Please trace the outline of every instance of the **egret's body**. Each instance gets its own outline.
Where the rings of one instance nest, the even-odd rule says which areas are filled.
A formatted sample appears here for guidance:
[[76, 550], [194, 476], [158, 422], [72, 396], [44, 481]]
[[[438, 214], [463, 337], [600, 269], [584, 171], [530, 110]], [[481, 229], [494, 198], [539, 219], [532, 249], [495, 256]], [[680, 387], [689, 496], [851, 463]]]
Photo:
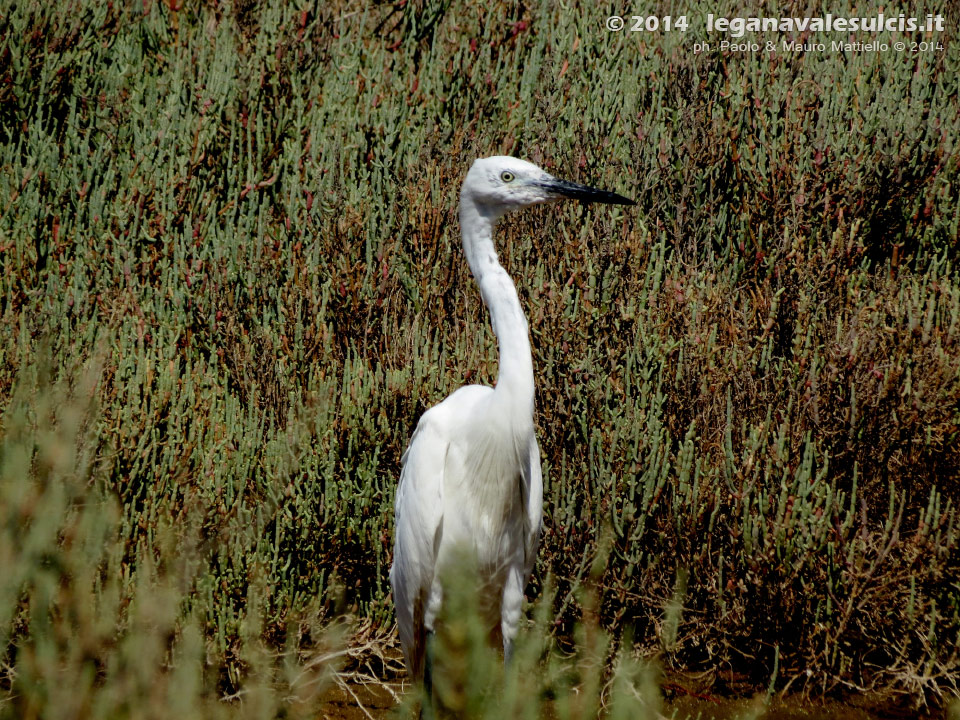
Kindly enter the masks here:
[[476, 160], [461, 189], [460, 218], [464, 252], [490, 314], [499, 349], [499, 373], [495, 388], [477, 385], [463, 387], [423, 414], [402, 460], [402, 469], [396, 500], [394, 563], [390, 572], [400, 637], [409, 671], [415, 678], [423, 674], [427, 633], [432, 632], [443, 600], [442, 576], [470, 552], [481, 575], [481, 608], [502, 633], [505, 657], [509, 659], [520, 616], [524, 589], [535, 560], [542, 516], [542, 484], [539, 451], [534, 431], [534, 375], [527, 322], [512, 280], [498, 261], [492, 237], [496, 221], [509, 210], [566, 196], [607, 203], [633, 204], [622, 196], [559, 180], [530, 163], [506, 156]]

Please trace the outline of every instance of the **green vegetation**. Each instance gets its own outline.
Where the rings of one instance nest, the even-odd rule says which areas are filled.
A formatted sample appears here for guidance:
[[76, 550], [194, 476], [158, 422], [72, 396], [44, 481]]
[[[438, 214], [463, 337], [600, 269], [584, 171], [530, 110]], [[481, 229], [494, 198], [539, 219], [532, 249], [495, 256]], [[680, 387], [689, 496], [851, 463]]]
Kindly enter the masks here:
[[[332, 620], [345, 614], [384, 636], [393, 621], [387, 580], [398, 460], [421, 413], [458, 386], [496, 378], [495, 341], [460, 250], [456, 211], [458, 185], [473, 157], [504, 152], [525, 157], [567, 177], [635, 196], [637, 208], [562, 206], [533, 209], [502, 225], [498, 244], [531, 319], [545, 485], [545, 533], [531, 597], [540, 596], [522, 667], [533, 667], [554, 643], [588, 655], [580, 717], [590, 717], [605, 664], [626, 667], [612, 682], [624, 698], [654, 681], [629, 658], [657, 654], [663, 668], [711, 672], [717, 691], [888, 691], [917, 703], [944, 704], [960, 684], [960, 243], [960, 49], [955, 5], [934, 0], [922, 12], [948, 13], [942, 52], [695, 54], [691, 44], [707, 39], [700, 13], [754, 14], [727, 0], [688, 6], [688, 33], [610, 33], [593, 4], [420, 0], [380, 5], [239, 0], [232, 8], [218, 4], [26, 1], [0, 9], [0, 633], [0, 716], [113, 717], [310, 716], [331, 670]], [[543, 692], [565, 702], [544, 659]]]

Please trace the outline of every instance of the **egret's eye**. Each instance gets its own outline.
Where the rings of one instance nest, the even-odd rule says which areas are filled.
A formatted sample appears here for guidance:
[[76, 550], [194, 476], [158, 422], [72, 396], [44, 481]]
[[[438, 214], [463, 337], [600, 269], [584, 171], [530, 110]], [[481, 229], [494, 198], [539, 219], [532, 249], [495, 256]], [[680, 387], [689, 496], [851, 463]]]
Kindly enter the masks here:
[[504, 183], [508, 183], [512, 182], [515, 178], [515, 176], [512, 172], [508, 171], [503, 171], [500, 176], [500, 178]]

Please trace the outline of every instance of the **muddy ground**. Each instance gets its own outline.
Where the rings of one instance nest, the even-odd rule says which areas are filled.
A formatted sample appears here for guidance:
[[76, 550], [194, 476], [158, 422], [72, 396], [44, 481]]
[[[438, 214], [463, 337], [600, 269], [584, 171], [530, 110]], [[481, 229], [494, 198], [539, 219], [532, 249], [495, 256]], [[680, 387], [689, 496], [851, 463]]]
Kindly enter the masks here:
[[[735, 699], [718, 697], [695, 691], [675, 682], [665, 684], [664, 717], [673, 720], [779, 720], [931, 720], [948, 717], [945, 712], [924, 712], [871, 700], [867, 698], [844, 702], [831, 701], [819, 702], [798, 696], [768, 700], [764, 697]], [[321, 716], [322, 720], [364, 720], [407, 717], [403, 711], [399, 701], [403, 696], [403, 690], [400, 683], [386, 685], [347, 684], [330, 688]]]

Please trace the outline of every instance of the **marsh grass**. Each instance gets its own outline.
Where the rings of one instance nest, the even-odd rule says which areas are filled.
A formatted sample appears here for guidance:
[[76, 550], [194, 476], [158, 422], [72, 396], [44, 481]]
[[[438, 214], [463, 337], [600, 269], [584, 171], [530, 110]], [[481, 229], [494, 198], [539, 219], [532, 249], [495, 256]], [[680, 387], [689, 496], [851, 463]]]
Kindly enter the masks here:
[[[7, 716], [53, 715], [71, 697], [79, 716], [230, 712], [295, 713], [291, 680], [306, 671], [311, 689], [330, 681], [331, 629], [342, 616], [385, 633], [393, 621], [387, 579], [398, 461], [420, 413], [461, 384], [496, 378], [495, 341], [460, 251], [455, 211], [458, 184], [472, 157], [499, 151], [522, 155], [566, 176], [638, 197], [636, 210], [561, 205], [504, 221], [498, 241], [530, 317], [546, 495], [543, 546], [530, 592], [559, 648], [604, 658], [656, 656], [665, 668], [708, 672], [718, 691], [882, 692], [937, 706], [955, 696], [960, 675], [960, 530], [957, 513], [960, 448], [960, 285], [957, 270], [960, 57], [953, 4], [935, 1], [924, 11], [947, 13], [943, 52], [783, 55], [691, 53], [703, 30], [655, 35], [609, 34], [592, 6], [424, 1], [382, 6], [331, 4], [17, 3], [0, 14], [0, 441], [2, 445], [2, 686]], [[594, 605], [585, 604], [583, 584], [600, 557]], [[592, 626], [607, 639], [602, 653], [580, 635]], [[745, 8], [719, 1], [709, 11], [743, 15]]]

